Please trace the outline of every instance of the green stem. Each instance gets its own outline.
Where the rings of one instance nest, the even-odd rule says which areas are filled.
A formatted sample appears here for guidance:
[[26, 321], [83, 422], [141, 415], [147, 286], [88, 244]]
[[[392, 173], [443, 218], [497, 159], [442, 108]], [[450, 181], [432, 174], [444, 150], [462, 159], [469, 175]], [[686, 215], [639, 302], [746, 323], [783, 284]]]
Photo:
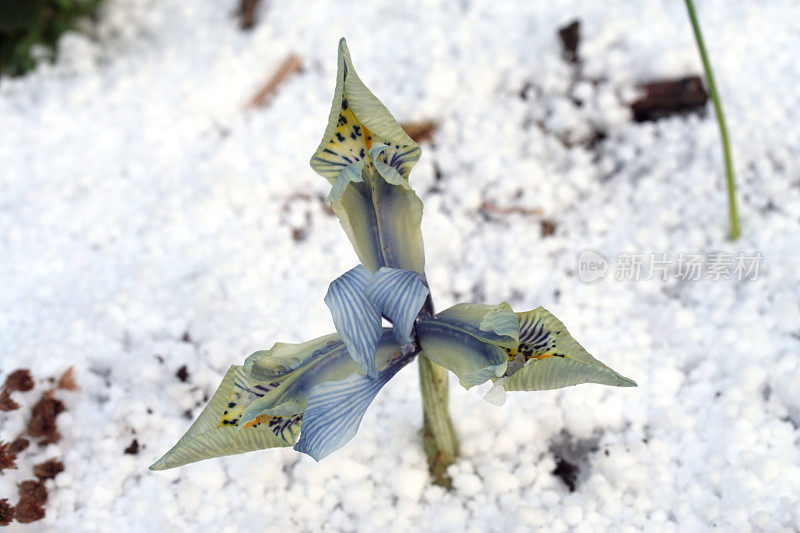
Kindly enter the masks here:
[[727, 128], [710, 61], [705, 46], [700, 27], [692, 0], [685, 0], [697, 44], [704, 68], [710, 95], [714, 106], [719, 128], [723, 151], [726, 175], [730, 223], [730, 240], [737, 240], [740, 234], [739, 223], [735, 193], [735, 185], [731, 152]]
[[430, 473], [435, 483], [449, 489], [453, 485], [447, 473], [447, 467], [453, 463], [458, 453], [458, 443], [454, 428], [448, 412], [448, 370], [430, 361], [424, 354], [420, 354], [418, 360], [423, 412], [423, 426], [422, 433], [424, 450], [427, 456]]

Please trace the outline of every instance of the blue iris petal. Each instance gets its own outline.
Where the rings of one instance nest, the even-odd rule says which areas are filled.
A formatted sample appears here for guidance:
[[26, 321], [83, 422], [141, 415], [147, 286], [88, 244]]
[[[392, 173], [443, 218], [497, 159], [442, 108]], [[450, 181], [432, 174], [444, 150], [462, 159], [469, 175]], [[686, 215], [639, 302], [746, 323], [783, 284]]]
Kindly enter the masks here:
[[425, 286], [422, 275], [416, 272], [401, 269], [382, 267], [368, 283], [365, 289], [366, 296], [379, 308], [382, 313], [393, 322], [396, 341], [402, 345], [410, 344], [413, 340], [411, 334], [414, 322], [429, 293], [429, 289]]
[[361, 421], [369, 405], [383, 386], [404, 366], [413, 358], [400, 355], [380, 372], [376, 380], [360, 374], [353, 374], [342, 380], [321, 383], [312, 389], [303, 418], [300, 437], [294, 446], [294, 450], [308, 454], [318, 461], [345, 445], [357, 432]]
[[378, 377], [375, 361], [375, 353], [378, 341], [381, 335], [381, 313], [378, 307], [364, 295], [364, 289], [373, 276], [365, 266], [358, 265], [332, 282], [324, 300], [331, 312], [335, 327], [351, 356], [370, 377], [374, 379]]

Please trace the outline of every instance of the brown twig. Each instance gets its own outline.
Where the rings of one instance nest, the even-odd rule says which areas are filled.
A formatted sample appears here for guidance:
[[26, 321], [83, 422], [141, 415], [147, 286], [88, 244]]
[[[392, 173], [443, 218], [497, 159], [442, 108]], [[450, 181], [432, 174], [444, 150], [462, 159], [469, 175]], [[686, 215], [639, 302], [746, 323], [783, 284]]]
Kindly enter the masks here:
[[708, 99], [708, 95], [699, 76], [690, 76], [677, 79], [659, 80], [643, 84], [638, 87], [643, 91], [644, 95], [630, 105], [634, 115], [634, 120], [638, 122], [651, 121], [677, 114], [703, 110]]
[[540, 208], [509, 207], [498, 206], [488, 202], [483, 202], [480, 207], [481, 210], [493, 213], [506, 215], [509, 214], [519, 214], [529, 216], [537, 216], [543, 214], [543, 210]]
[[272, 76], [251, 99], [248, 105], [256, 108], [266, 106], [277, 91], [278, 87], [294, 74], [299, 73], [302, 69], [302, 64], [300, 58], [293, 54], [289, 54]]

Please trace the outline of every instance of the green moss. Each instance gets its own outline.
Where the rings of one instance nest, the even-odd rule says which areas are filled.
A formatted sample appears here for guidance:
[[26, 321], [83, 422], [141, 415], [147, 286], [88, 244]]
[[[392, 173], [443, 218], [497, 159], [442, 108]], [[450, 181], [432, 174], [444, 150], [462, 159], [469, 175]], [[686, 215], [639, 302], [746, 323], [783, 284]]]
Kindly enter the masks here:
[[58, 40], [63, 33], [77, 29], [76, 23], [81, 18], [93, 15], [103, 0], [0, 0], [0, 74], [14, 76], [23, 74], [35, 67], [38, 58], [32, 54], [33, 48], [39, 45], [50, 51], [50, 57], [55, 57]]

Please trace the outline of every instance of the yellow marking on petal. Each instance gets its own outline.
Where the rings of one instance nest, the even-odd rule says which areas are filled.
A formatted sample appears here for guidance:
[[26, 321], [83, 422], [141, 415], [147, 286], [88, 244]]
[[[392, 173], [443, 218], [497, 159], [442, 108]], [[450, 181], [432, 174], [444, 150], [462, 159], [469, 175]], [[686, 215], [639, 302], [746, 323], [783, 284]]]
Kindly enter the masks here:
[[344, 166], [363, 159], [369, 165], [368, 149], [373, 145], [370, 132], [357, 118], [345, 98], [343, 100], [336, 127], [331, 138], [328, 142], [320, 157], [334, 164]]
[[390, 365], [403, 357], [402, 351], [397, 351], [389, 358], [388, 363]]
[[509, 361], [513, 361], [519, 353], [519, 349], [517, 348], [509, 348], [505, 347], [504, 349], [509, 357]]
[[535, 356], [529, 356], [525, 359], [533, 359], [540, 360], [548, 358], [553, 357], [569, 358], [569, 356], [562, 354], [552, 354], [544, 353], [546, 354], [542, 354]]
[[[363, 129], [365, 140], [366, 145], [368, 150], [372, 147], [372, 143], [371, 134], [369, 130], [362, 124], [361, 126]], [[361, 124], [360, 121], [359, 124]]]
[[246, 406], [245, 400], [243, 396], [240, 392], [235, 390], [231, 395], [224, 411], [221, 417], [217, 427], [231, 426], [235, 426], [237, 425]]
[[272, 416], [268, 415], [259, 415], [251, 421], [245, 424], [244, 427], [254, 427], [268, 421], [269, 420], [273, 418]]

